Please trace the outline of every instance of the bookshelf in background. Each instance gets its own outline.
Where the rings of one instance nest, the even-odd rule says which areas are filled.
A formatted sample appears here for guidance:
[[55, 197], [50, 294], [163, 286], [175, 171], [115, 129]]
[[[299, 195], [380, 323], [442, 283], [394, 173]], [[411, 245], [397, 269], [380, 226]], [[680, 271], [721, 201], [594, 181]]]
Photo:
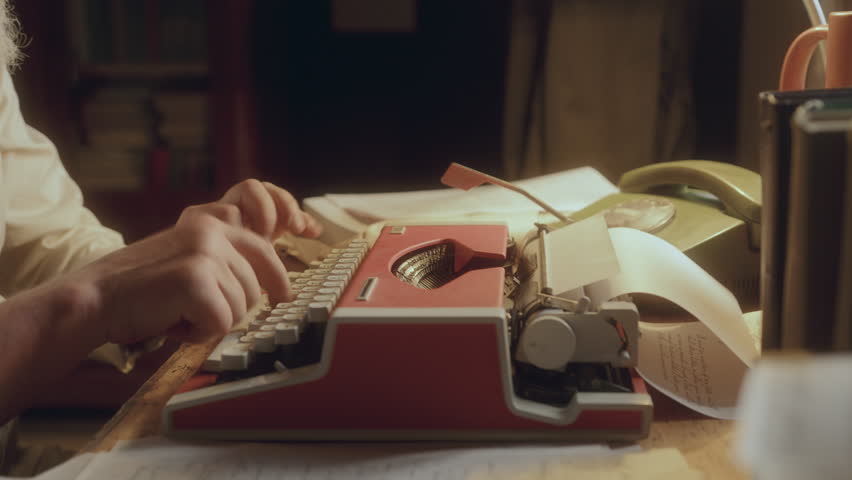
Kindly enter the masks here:
[[101, 191], [210, 190], [211, 170], [208, 125], [207, 11], [203, 0], [183, 0], [179, 2], [164, 0], [74, 0], [70, 12], [71, 44], [76, 58], [79, 99], [80, 148], [74, 153], [72, 172], [83, 189]]
[[71, 92], [78, 127], [76, 147], [63, 154], [70, 172], [83, 190], [86, 203], [105, 223], [120, 230], [131, 241], [172, 224], [183, 206], [213, 200], [232, 184], [255, 173], [253, 106], [246, 37], [253, 2], [241, 0], [67, 0], [68, 35], [73, 61]]

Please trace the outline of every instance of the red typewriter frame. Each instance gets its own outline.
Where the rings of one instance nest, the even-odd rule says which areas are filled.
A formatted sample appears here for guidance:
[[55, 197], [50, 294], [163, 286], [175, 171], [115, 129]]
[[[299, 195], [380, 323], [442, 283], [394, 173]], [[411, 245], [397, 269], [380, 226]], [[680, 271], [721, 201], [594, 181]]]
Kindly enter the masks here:
[[[220, 384], [196, 387], [215, 377], [201, 373], [167, 403], [163, 415], [165, 433], [178, 437], [257, 440], [572, 440], [636, 440], [647, 436], [652, 416], [652, 403], [642, 380], [633, 372], [633, 392], [579, 392], [566, 406], [552, 406], [522, 398], [514, 394], [506, 312], [503, 306], [504, 269], [499, 267], [472, 270], [436, 290], [419, 289], [398, 280], [389, 267], [402, 256], [423, 246], [450, 241], [456, 246], [455, 268], [460, 269], [473, 257], [505, 259], [507, 231], [504, 225], [421, 225], [385, 228], [361, 264], [328, 320], [320, 363]], [[370, 278], [373, 288], [366, 300], [358, 299]]]

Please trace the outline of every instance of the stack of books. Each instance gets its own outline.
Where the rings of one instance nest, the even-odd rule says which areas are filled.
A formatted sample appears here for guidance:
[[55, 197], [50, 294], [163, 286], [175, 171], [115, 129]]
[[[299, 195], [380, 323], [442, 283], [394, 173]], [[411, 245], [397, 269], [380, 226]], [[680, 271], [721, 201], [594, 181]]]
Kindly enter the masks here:
[[148, 100], [149, 96], [147, 89], [119, 88], [107, 88], [98, 91], [84, 102], [81, 108], [81, 120], [83, 129], [84, 143], [76, 157], [76, 177], [81, 186], [95, 189], [114, 190], [136, 190], [144, 188], [146, 181], [146, 158], [155, 142], [153, 117]]
[[852, 208], [852, 89], [781, 91], [761, 94], [761, 172], [763, 179], [763, 201], [761, 242], [762, 274], [763, 350], [786, 349], [820, 352], [852, 349]]
[[79, 74], [78, 90], [86, 95], [80, 100], [79, 120], [81, 144], [72, 161], [73, 173], [81, 186], [88, 190], [177, 190], [209, 187], [211, 183], [209, 155], [207, 102], [207, 23], [207, 3], [203, 0], [75, 0], [68, 5], [70, 39]]
[[168, 152], [168, 168], [158, 173], [165, 174], [167, 178], [152, 178], [153, 182], [174, 187], [205, 188], [209, 186], [212, 178], [212, 166], [210, 161], [209, 148], [208, 96], [202, 92], [161, 92], [154, 95], [153, 106], [158, 118], [157, 134]]
[[158, 64], [207, 63], [207, 6], [205, 0], [76, 0], [69, 3], [71, 39], [77, 60], [85, 65]]

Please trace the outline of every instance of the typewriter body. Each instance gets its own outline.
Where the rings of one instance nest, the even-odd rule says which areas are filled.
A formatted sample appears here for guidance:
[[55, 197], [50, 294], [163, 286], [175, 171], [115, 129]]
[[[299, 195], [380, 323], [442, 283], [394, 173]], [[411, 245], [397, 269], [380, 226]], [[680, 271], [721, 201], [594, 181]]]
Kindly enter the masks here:
[[167, 403], [163, 415], [165, 432], [176, 437], [264, 440], [633, 440], [647, 436], [653, 404], [634, 368], [638, 353], [638, 312], [628, 298], [591, 307], [581, 288], [559, 293], [550, 286], [550, 276], [555, 266], [546, 228], [541, 228], [520, 246], [510, 239], [505, 225], [387, 225], [372, 245], [357, 239], [346, 248], [338, 249], [292, 280], [298, 299], [259, 312], [245, 331], [226, 335], [200, 371]]

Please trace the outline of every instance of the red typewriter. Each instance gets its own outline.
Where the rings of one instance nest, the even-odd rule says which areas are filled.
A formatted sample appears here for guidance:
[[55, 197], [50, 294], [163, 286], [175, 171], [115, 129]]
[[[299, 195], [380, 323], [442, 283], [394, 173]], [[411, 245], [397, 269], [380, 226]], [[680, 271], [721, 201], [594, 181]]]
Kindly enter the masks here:
[[562, 291], [551, 282], [556, 260], [546, 227], [537, 229], [523, 245], [514, 244], [505, 225], [395, 225], [385, 227], [372, 246], [360, 239], [336, 250], [291, 281], [298, 293], [295, 301], [270, 306], [254, 316], [246, 329], [226, 336], [182, 392], [170, 399], [163, 412], [164, 431], [171, 436], [213, 439], [271, 440], [635, 440], [647, 436], [652, 414], [652, 402], [636, 372], [639, 313], [629, 300], [590, 305], [582, 287]]

